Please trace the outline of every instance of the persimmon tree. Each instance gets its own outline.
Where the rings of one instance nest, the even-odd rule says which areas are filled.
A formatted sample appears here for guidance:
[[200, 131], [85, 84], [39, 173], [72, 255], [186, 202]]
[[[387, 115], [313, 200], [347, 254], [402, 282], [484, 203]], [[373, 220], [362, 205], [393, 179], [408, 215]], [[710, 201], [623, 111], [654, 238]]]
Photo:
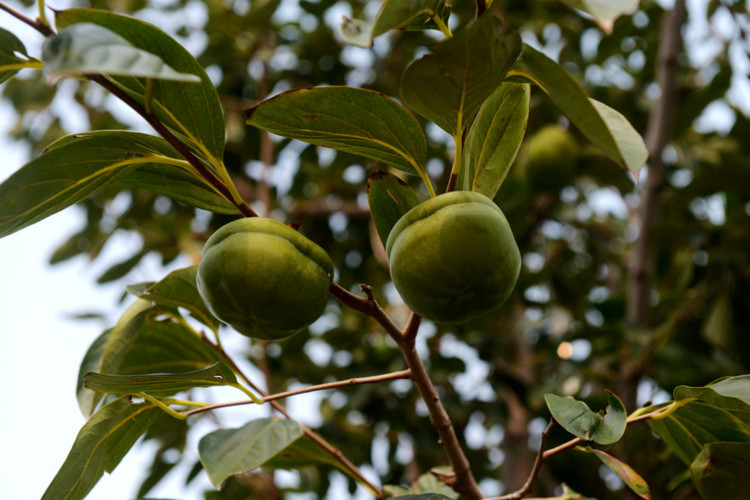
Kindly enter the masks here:
[[[206, 23], [171, 35], [136, 16], [95, 7], [50, 10], [40, 0], [36, 17], [1, 1], [2, 14], [29, 25], [45, 39], [37, 46], [0, 27], [0, 82], [21, 115], [42, 107], [61, 79], [74, 78], [92, 130], [62, 131], [51, 125], [37, 154], [0, 185], [0, 236], [8, 236], [76, 203], [86, 208], [86, 225], [53, 253], [55, 262], [85, 253], [94, 259], [109, 237], [104, 209], [115, 196], [127, 195], [130, 205], [117, 226], [142, 234], [143, 248], [102, 275], [100, 282], [122, 280], [130, 307], [92, 343], [81, 364], [76, 396], [86, 421], [43, 498], [84, 498], [142, 437], [160, 444], [137, 496], [143, 497], [188, 454], [184, 445], [198, 423], [231, 407], [248, 407], [248, 421], [238, 428], [218, 426], [200, 437], [197, 460], [185, 482], [204, 472], [216, 488], [206, 498], [283, 498], [294, 490], [325, 498], [336, 474], [373, 498], [447, 499], [594, 498], [744, 498], [750, 466], [750, 357], [747, 350], [750, 218], [747, 116], [724, 102], [735, 124], [719, 135], [693, 125], [709, 103], [724, 99], [737, 64], [718, 62], [709, 81], [683, 59], [684, 1], [664, 12], [658, 3], [633, 1], [540, 3], [415, 1], [269, 2], [206, 2]], [[168, 262], [189, 254], [196, 263], [145, 283], [127, 283], [127, 273], [152, 251]], [[152, 132], [133, 132], [87, 95], [102, 91], [134, 111]], [[322, 392], [317, 429], [298, 422], [283, 401], [310, 392]], [[626, 216], [592, 212], [592, 198], [601, 195], [640, 200]], [[742, 3], [725, 1], [707, 7], [737, 21], [736, 38], [747, 41]], [[193, 56], [179, 40], [189, 29], [206, 35], [204, 51]], [[725, 222], [709, 222], [700, 204], [720, 195]], [[639, 399], [637, 391], [650, 388], [672, 394], [657, 404]], [[222, 337], [247, 336], [248, 352], [225, 348]], [[297, 485], [276, 482], [275, 469], [297, 470]], [[344, 5], [351, 10], [334, 31], [325, 19]], [[385, 462], [373, 468], [376, 441], [388, 443]], [[236, 392], [234, 399], [215, 399], [219, 387]], [[249, 411], [257, 405], [268, 407], [268, 417]]]

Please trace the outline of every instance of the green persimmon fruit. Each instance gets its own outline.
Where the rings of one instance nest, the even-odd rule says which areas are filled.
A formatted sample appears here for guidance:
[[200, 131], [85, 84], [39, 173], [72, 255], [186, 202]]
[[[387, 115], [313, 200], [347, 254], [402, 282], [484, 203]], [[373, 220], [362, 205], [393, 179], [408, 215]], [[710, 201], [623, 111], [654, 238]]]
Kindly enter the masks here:
[[493, 201], [479, 192], [457, 191], [439, 195], [413, 208], [398, 220], [387, 238], [386, 249], [392, 280], [403, 300], [413, 311], [426, 318], [437, 322], [460, 323], [495, 309], [507, 300], [518, 279], [521, 263], [521, 256], [508, 223], [503, 213]]
[[537, 191], [556, 191], [567, 185], [575, 174], [580, 154], [580, 148], [572, 134], [558, 124], [544, 126], [531, 136], [524, 146], [521, 161], [522, 174], [525, 175], [531, 186]]
[[272, 219], [254, 217], [236, 220], [221, 227], [206, 242], [197, 275], [197, 289], [207, 306], [216, 317], [248, 337], [264, 340], [278, 340], [292, 335], [314, 322], [324, 311], [333, 274], [332, 260], [323, 249], [292, 228]]

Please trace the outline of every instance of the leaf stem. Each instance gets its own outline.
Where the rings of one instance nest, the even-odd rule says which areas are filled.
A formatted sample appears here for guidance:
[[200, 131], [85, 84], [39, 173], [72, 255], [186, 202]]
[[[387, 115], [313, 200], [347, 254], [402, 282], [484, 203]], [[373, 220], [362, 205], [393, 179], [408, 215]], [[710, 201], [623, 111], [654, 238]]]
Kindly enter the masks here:
[[433, 22], [437, 25], [439, 29], [444, 35], [448, 39], [453, 37], [452, 33], [450, 29], [440, 16], [440, 15], [436, 13], [432, 17]]

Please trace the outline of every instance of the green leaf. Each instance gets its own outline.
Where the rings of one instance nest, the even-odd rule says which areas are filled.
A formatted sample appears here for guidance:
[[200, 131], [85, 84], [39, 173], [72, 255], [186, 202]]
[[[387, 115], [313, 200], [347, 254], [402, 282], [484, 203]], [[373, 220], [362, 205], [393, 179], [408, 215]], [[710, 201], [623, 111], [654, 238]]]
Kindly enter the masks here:
[[503, 79], [520, 52], [522, 43], [519, 35], [514, 32], [501, 36], [501, 22], [493, 16], [483, 16], [466, 27], [451, 38], [436, 45], [432, 52], [413, 62], [405, 69], [401, 84], [401, 94], [404, 100], [415, 112], [432, 121], [456, 138], [470, 123], [484, 101], [492, 94]]
[[86, 134], [78, 134], [65, 137], [49, 146], [42, 154], [22, 167], [0, 185], [0, 199], [4, 200], [0, 208], [0, 237], [8, 235], [45, 218], [89, 196], [133, 170], [145, 165], [174, 162], [176, 154], [166, 142], [160, 138], [140, 133], [120, 131], [109, 131]]
[[180, 269], [170, 273], [159, 282], [128, 286], [127, 290], [134, 295], [152, 302], [157, 305], [174, 308], [185, 308], [197, 319], [215, 331], [219, 328], [220, 322], [209, 312], [198, 291], [196, 281], [198, 265]]
[[449, 500], [456, 500], [460, 496], [448, 486], [437, 478], [432, 472], [421, 475], [414, 484], [408, 488], [404, 488], [399, 486], [385, 485], [384, 490], [387, 494], [397, 498], [417, 498], [423, 494], [428, 494], [427, 498], [435, 498], [436, 494], [440, 499]]
[[533, 82], [542, 89], [590, 141], [612, 159], [636, 174], [646, 161], [647, 151], [642, 139], [629, 122], [616, 111], [603, 104], [588, 98], [579, 83], [559, 64], [540, 52], [525, 44], [520, 55], [509, 75]]
[[12, 33], [0, 27], [0, 84], [13, 77], [20, 69], [28, 67], [36, 67], [40, 64], [34, 59], [29, 57], [26, 51], [24, 44]]
[[200, 77], [194, 74], [177, 72], [158, 56], [147, 51], [135, 47], [122, 37], [104, 27], [91, 23], [82, 22], [62, 29], [55, 35], [48, 37], [44, 42], [42, 48], [42, 59], [45, 63], [44, 72], [52, 76], [64, 76], [90, 74], [115, 75], [152, 78], [197, 83], [201, 82]]
[[189, 372], [170, 374], [122, 375], [113, 375], [97, 373], [89, 373], [84, 376], [84, 387], [97, 392], [121, 394], [146, 393], [153, 396], [166, 396], [198, 387], [208, 387], [228, 385], [237, 383], [236, 377], [229, 367], [220, 362], [205, 368]]
[[110, 330], [105, 330], [89, 347], [80, 365], [77, 381], [76, 394], [79, 408], [85, 417], [89, 417], [94, 412], [97, 402], [101, 398], [92, 391], [87, 390], [84, 386], [84, 377], [86, 373], [98, 370], [101, 366], [101, 362], [104, 350]]
[[411, 173], [423, 172], [427, 149], [426, 138], [419, 123], [409, 111], [393, 99], [374, 91], [348, 87], [333, 86], [299, 89], [283, 92], [262, 102], [247, 110], [247, 123], [275, 134], [364, 156]]
[[692, 482], [704, 500], [746, 500], [750, 488], [750, 443], [717, 442], [705, 445], [691, 464], [691, 476]]
[[339, 27], [339, 32], [346, 43], [363, 48], [370, 48], [372, 45], [372, 33], [373, 25], [363, 20], [349, 18], [345, 16], [342, 21]]
[[561, 0], [572, 8], [581, 10], [593, 16], [605, 32], [610, 33], [615, 20], [622, 15], [631, 12], [637, 8], [639, 0]]
[[[225, 127], [223, 110], [215, 88], [198, 61], [180, 44], [162, 31], [150, 24], [136, 19], [100, 10], [75, 8], [56, 13], [56, 26], [60, 31], [75, 24], [92, 23], [103, 27], [117, 34], [135, 48], [148, 52], [169, 63], [176, 72], [199, 76], [200, 84], [166, 80], [151, 80], [153, 85], [151, 94], [150, 105], [153, 114], [216, 168], [222, 164], [224, 147]], [[141, 77], [117, 76], [111, 75], [109, 79], [139, 103], [144, 104], [148, 79]]]
[[263, 465], [303, 436], [303, 432], [299, 424], [294, 421], [275, 418], [263, 418], [252, 421], [237, 429], [223, 429], [212, 432], [203, 437], [199, 443], [199, 452], [201, 461], [212, 483], [219, 489], [226, 479], [233, 475], [253, 470]]
[[651, 500], [650, 489], [644, 479], [627, 464], [608, 454], [600, 450], [585, 447], [580, 450], [592, 453], [604, 463], [609, 468], [634, 492], [641, 497], [647, 500]]
[[516, 157], [524, 136], [528, 119], [530, 91], [528, 84], [505, 82], [485, 101], [468, 133], [464, 148], [464, 161], [461, 174], [462, 184], [466, 190], [477, 191], [492, 199], [500, 188]]
[[395, 224], [404, 214], [420, 202], [413, 190], [403, 181], [395, 175], [378, 170], [369, 176], [367, 187], [368, 202], [373, 220], [383, 245], [385, 245], [389, 234]]
[[446, 0], [384, 0], [374, 23], [372, 37], [376, 37], [390, 30], [398, 29], [403, 30], [414, 30], [435, 29], [436, 26], [432, 18], [438, 15], [445, 23], [450, 15], [451, 7], [446, 5]]
[[80, 431], [65, 461], [44, 494], [43, 500], [73, 500], [82, 499], [88, 494], [105, 472], [111, 473], [138, 439], [156, 420], [162, 411], [148, 403], [134, 404], [126, 397], [122, 397], [103, 407], [88, 420]]
[[100, 284], [111, 282], [121, 278], [128, 274], [142, 259], [148, 252], [144, 250], [140, 250], [134, 255], [122, 261], [115, 264], [109, 268], [96, 279], [97, 283]]
[[569, 397], [564, 397], [551, 394], [545, 394], [545, 401], [554, 419], [570, 433], [584, 440], [591, 440], [604, 445], [615, 443], [623, 436], [626, 426], [626, 414], [625, 409], [618, 397], [612, 393], [608, 393], [609, 404], [604, 415], [591, 411], [585, 403]]
[[421, 493], [423, 494], [410, 495], [395, 497], [394, 498], [405, 500], [452, 500], [452, 497], [449, 497], [442, 494], [436, 493]]

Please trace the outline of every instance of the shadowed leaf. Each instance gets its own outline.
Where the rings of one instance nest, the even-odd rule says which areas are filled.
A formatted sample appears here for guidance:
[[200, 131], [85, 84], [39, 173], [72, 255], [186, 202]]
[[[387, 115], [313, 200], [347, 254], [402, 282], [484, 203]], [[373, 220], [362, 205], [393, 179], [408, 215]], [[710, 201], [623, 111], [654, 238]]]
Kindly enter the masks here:
[[750, 448], [750, 443], [717, 442], [705, 445], [693, 461], [690, 468], [692, 482], [704, 500], [745, 500], [750, 490]]
[[389, 234], [396, 222], [407, 212], [419, 203], [417, 196], [409, 186], [396, 176], [379, 170], [369, 176], [367, 189], [368, 201], [372, 217], [383, 245], [385, 245]]

